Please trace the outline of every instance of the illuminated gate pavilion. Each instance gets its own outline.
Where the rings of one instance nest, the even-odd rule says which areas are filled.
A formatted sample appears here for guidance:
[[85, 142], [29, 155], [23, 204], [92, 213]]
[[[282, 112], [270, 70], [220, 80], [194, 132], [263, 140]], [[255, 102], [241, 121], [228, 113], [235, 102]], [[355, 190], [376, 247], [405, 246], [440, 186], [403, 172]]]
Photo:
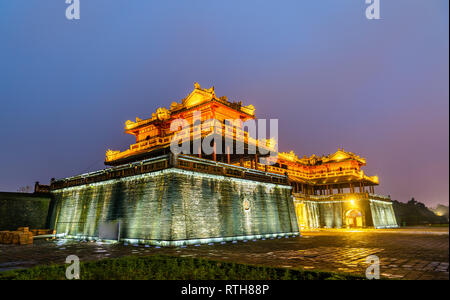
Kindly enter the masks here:
[[[173, 102], [169, 109], [159, 108], [147, 119], [138, 119], [125, 122], [125, 133], [135, 136], [135, 142], [125, 151], [107, 150], [105, 161], [108, 168], [94, 172], [52, 181], [49, 187], [57, 202], [54, 217], [57, 235], [76, 238], [113, 239], [159, 245], [176, 245], [297, 235], [300, 229], [324, 227], [367, 227], [384, 228], [397, 226], [390, 198], [375, 194], [374, 187], [380, 183], [376, 176], [366, 176], [360, 168], [366, 164], [365, 159], [340, 149], [334, 154], [320, 157], [315, 156], [299, 158], [293, 153], [279, 153], [276, 164], [263, 164], [263, 158], [276, 149], [273, 140], [259, 140], [251, 136], [239, 122], [231, 126], [225, 120], [255, 120], [255, 108], [251, 105], [243, 106], [241, 102], [231, 102], [225, 97], [216, 97], [214, 88], [203, 89], [196, 83], [193, 91], [179, 103]], [[189, 154], [173, 154], [169, 147], [176, 137], [185, 137], [189, 142]], [[211, 136], [220, 137], [224, 142], [218, 143], [213, 139], [212, 152], [207, 154], [199, 144]], [[171, 130], [171, 122], [177, 119], [186, 120], [190, 127], [186, 129]], [[237, 141], [242, 141], [240, 152]], [[255, 148], [256, 154], [247, 150]], [[196, 119], [197, 113], [201, 113], [200, 119]]]
[[294, 152], [286, 153], [279, 153], [277, 165], [268, 167], [269, 171], [281, 174], [286, 174], [292, 187], [292, 193], [295, 205], [298, 222], [300, 229], [323, 228], [353, 228], [357, 227], [392, 228], [398, 227], [390, 197], [376, 194], [375, 187], [380, 184], [378, 176], [366, 176], [361, 168], [366, 165], [366, 159], [339, 148], [336, 153], [326, 156], [314, 156], [298, 158]]

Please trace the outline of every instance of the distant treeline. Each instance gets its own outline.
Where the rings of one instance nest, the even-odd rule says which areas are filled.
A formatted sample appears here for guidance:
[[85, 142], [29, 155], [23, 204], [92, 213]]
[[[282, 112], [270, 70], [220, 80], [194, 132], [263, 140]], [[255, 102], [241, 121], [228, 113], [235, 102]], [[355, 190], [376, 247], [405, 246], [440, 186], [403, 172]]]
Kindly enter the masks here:
[[448, 224], [449, 222], [448, 215], [438, 216], [433, 211], [426, 207], [424, 203], [418, 202], [413, 198], [406, 203], [401, 202], [394, 200], [393, 205], [398, 224], [401, 226], [414, 226], [418, 225], [439, 224]]

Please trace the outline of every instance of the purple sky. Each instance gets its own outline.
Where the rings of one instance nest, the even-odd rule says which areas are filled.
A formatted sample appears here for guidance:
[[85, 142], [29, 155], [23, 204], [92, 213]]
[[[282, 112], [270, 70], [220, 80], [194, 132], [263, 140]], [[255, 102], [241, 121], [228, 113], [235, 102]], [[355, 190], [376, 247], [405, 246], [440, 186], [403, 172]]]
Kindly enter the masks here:
[[412, 197], [429, 205], [449, 204], [449, 39], [449, 2], [445, 0], [382, 0], [381, 20], [370, 21], [365, 18], [365, 0], [217, 1], [81, 0], [81, 21], [65, 20], [65, 1], [0, 1], [0, 119], [4, 125], [0, 128], [0, 191], [14, 191], [37, 180], [47, 184], [51, 177], [59, 178], [101, 168], [106, 148], [125, 150], [134, 138], [123, 134], [124, 121], [137, 117], [146, 118], [159, 106], [169, 106], [172, 101], [179, 101], [191, 91], [196, 80], [204, 87], [215, 86], [217, 95], [255, 105], [258, 118], [280, 118], [280, 151], [294, 150], [299, 156], [332, 153], [341, 147], [367, 158], [366, 175], [380, 175], [381, 184], [375, 192], [391, 195], [394, 200], [407, 201]]

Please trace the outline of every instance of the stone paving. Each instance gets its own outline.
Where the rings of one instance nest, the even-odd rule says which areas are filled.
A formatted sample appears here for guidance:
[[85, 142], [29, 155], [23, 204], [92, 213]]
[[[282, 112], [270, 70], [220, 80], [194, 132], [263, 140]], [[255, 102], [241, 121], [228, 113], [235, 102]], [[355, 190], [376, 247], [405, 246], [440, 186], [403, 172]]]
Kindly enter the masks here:
[[444, 229], [377, 230], [322, 230], [314, 232], [303, 232], [301, 237], [251, 241], [232, 243], [171, 248], [161, 248], [144, 246], [117, 244], [108, 244], [93, 242], [82, 242], [62, 240], [37, 240], [34, 245], [23, 246], [5, 245], [0, 245], [0, 271], [22, 268], [45, 264], [64, 264], [66, 256], [74, 254], [79, 256], [82, 261], [119, 257], [129, 255], [142, 255], [165, 254], [187, 257], [201, 257], [224, 261], [292, 268], [301, 268], [313, 270], [333, 271], [364, 275], [367, 267], [366, 258], [370, 255], [377, 255], [380, 259], [380, 270], [382, 276], [388, 278], [418, 280], [416, 279], [449, 279], [449, 241], [448, 228]]

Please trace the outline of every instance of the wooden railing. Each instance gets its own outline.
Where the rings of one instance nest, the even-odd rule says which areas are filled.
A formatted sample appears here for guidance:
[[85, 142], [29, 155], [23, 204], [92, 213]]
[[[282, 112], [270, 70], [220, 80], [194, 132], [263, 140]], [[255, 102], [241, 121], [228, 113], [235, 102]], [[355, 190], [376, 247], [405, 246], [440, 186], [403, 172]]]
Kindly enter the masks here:
[[124, 151], [115, 153], [110, 155], [106, 155], [106, 162], [114, 161], [128, 156], [134, 153], [139, 152], [143, 150], [150, 149], [157, 147], [160, 147], [165, 146], [170, 144], [172, 137], [173, 136], [167, 136], [165, 137], [158, 137], [152, 138], [148, 140], [142, 141], [138, 143], [130, 145], [130, 148]]
[[[360, 171], [355, 170], [335, 171], [320, 173], [313, 173], [287, 169], [269, 165], [267, 168], [268, 171], [280, 174], [285, 174], [286, 172], [289, 176], [293, 176], [301, 178], [310, 179], [321, 178], [334, 177], [339, 176], [352, 175], [360, 177], [364, 174]], [[258, 164], [258, 170], [265, 170], [265, 165]], [[250, 167], [251, 163], [246, 161], [244, 164], [246, 167]]]
[[203, 173], [211, 174], [257, 181], [262, 182], [284, 185], [289, 185], [287, 177], [272, 173], [268, 173], [242, 167], [215, 162], [209, 160], [183, 155], [176, 156], [169, 154], [154, 158], [106, 169], [100, 171], [88, 173], [72, 177], [51, 181], [50, 190], [55, 190], [82, 185], [143, 174], [157, 171], [173, 167], [175, 168]]
[[380, 195], [369, 193], [346, 193], [327, 195], [311, 195], [300, 193], [292, 193], [296, 200], [305, 200], [326, 201], [336, 201], [359, 200], [374, 200], [390, 202], [391, 198], [388, 196]]
[[246, 144], [258, 146], [265, 149], [267, 151], [274, 151], [274, 148], [268, 145], [264, 145], [256, 139], [249, 136], [248, 132], [242, 130], [238, 128], [221, 123], [217, 121], [215, 122], [205, 122], [202, 129], [198, 131], [194, 130], [192, 126], [188, 128], [170, 134], [163, 137], [155, 137], [130, 145], [130, 148], [124, 151], [106, 155], [106, 162], [114, 161], [144, 150], [149, 150], [156, 147], [163, 147], [169, 145], [176, 133], [178, 140], [188, 139], [191, 140], [201, 137], [203, 138], [215, 132], [219, 132], [220, 128], [222, 136], [236, 140], [241, 141]]
[[[352, 176], [359, 177], [359, 179], [365, 179], [371, 181], [376, 184], [378, 184], [378, 179], [375, 175], [371, 177], [364, 175], [363, 171], [353, 170], [333, 171], [321, 173], [313, 172], [305, 172], [294, 170], [286, 169], [274, 166], [268, 165], [266, 171], [284, 175], [286, 172], [288, 176], [293, 176], [304, 179], [308, 180], [320, 178], [325, 178], [341, 176], [348, 176], [348, 175]], [[265, 170], [265, 165], [258, 164], [257, 170]], [[251, 163], [247, 161], [244, 164], [244, 166], [249, 168], [251, 167]]]
[[181, 169], [200, 172], [215, 175], [219, 175], [224, 176], [270, 183], [277, 184], [285, 185], [289, 185], [288, 178], [280, 175], [247, 168], [238, 166], [221, 163], [199, 158], [187, 156], [179, 156], [177, 162], [177, 167]]
[[369, 193], [368, 196], [370, 199], [384, 201], [391, 201], [391, 200], [390, 196], [381, 195], [377, 194]]
[[153, 172], [165, 169], [169, 166], [169, 158], [167, 154], [156, 158], [143, 161], [136, 163], [124, 165], [95, 172], [83, 174], [78, 176], [57, 180], [51, 182], [50, 187], [51, 190], [55, 190], [69, 187], [95, 183], [97, 182], [121, 178], [131, 176]]

